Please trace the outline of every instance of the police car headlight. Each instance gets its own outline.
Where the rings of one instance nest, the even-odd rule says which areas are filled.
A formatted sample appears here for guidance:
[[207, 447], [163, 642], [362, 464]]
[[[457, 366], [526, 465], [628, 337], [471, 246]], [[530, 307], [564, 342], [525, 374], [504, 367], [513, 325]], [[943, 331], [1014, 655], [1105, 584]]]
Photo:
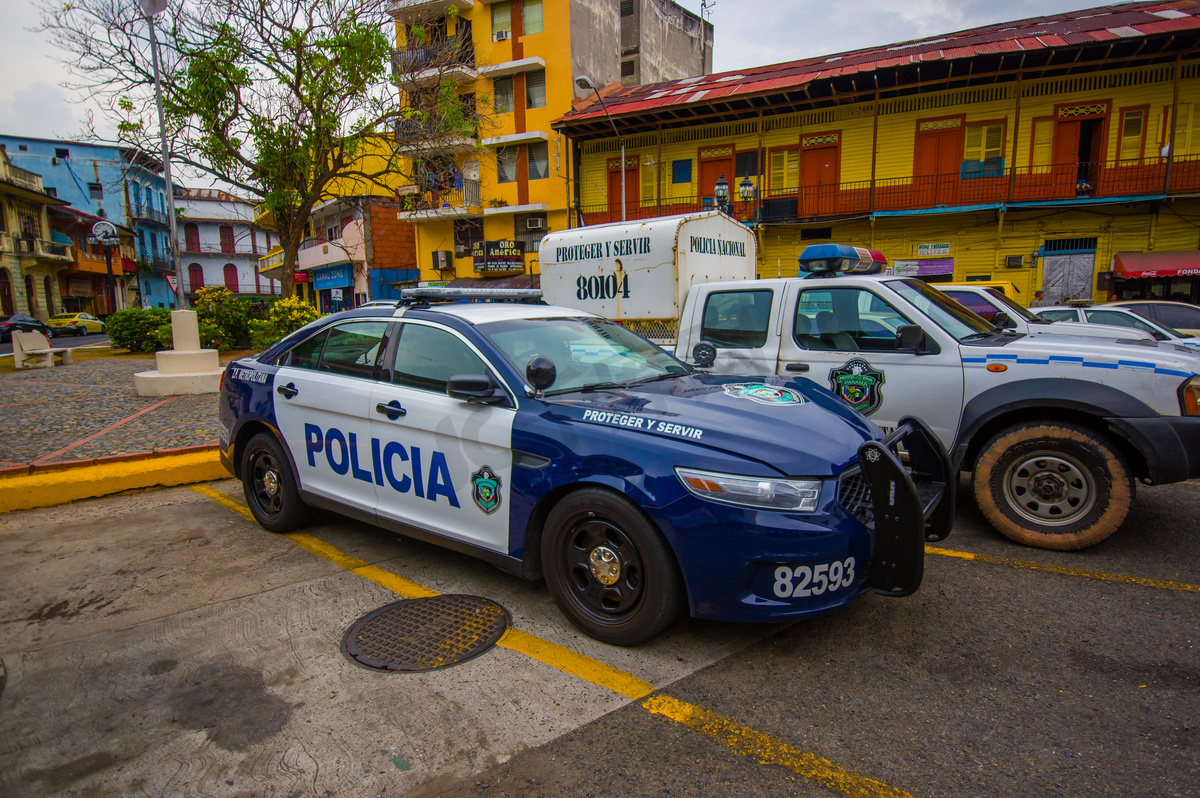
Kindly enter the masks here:
[[682, 482], [690, 492], [702, 498], [724, 503], [755, 508], [800, 512], [811, 512], [816, 511], [821, 489], [821, 480], [796, 480], [764, 478], [724, 474], [678, 467], [674, 470]]
[[1193, 376], [1180, 387], [1179, 392], [1181, 410], [1181, 414], [1185, 416], [1195, 416], [1200, 415], [1200, 377]]

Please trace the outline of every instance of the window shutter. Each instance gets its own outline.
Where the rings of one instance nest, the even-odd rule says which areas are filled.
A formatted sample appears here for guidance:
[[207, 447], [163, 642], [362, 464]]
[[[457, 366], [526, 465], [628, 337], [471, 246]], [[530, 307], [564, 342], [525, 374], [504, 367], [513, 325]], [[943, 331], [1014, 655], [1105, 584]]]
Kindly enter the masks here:
[[514, 84], [512, 76], [511, 77], [498, 78], [493, 81], [494, 105], [494, 109], [496, 113], [511, 113], [514, 109]]
[[491, 5], [492, 29], [493, 34], [499, 31], [511, 31], [511, 22], [510, 3], [506, 2], [501, 2]]
[[546, 106], [545, 74], [545, 70], [537, 70], [526, 73], [526, 108], [540, 108]]
[[657, 184], [657, 167], [652, 159], [648, 156], [643, 156], [640, 165], [640, 195], [643, 206], [653, 205], [657, 198], [656, 194]]
[[1120, 151], [1117, 157], [1121, 160], [1132, 160], [1141, 158], [1142, 137], [1143, 133], [1145, 112], [1141, 110], [1133, 110], [1125, 113], [1122, 122]]
[[524, 0], [523, 7], [523, 34], [531, 34], [543, 32], [543, 5], [542, 0]]

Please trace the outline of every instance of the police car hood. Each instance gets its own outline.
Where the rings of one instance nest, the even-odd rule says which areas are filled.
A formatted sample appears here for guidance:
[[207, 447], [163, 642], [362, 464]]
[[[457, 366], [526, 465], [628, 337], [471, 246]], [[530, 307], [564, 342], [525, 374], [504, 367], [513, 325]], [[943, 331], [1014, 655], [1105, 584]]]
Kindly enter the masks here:
[[1002, 339], [985, 339], [977, 345], [963, 344], [962, 351], [964, 362], [970, 362], [971, 358], [986, 358], [989, 362], [1018, 359], [1047, 364], [1064, 364], [1101, 365], [1166, 370], [1184, 375], [1200, 372], [1200, 349], [1167, 342], [1132, 340], [1117, 340], [1065, 335], [1035, 335], [1020, 337], [1002, 345]]
[[776, 377], [755, 377], [694, 374], [626, 388], [572, 393], [546, 398], [555, 417], [679, 442], [680, 446], [698, 445], [763, 462], [790, 476], [832, 476], [856, 458], [858, 447], [866, 440], [882, 436], [878, 427], [843, 404], [834, 395], [807, 380]]

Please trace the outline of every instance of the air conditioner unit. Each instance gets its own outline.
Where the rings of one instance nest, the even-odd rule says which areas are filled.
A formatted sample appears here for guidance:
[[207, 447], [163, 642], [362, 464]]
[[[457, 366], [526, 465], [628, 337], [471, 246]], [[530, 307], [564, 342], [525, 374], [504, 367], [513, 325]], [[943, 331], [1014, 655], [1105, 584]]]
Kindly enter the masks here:
[[453, 268], [452, 252], [446, 250], [433, 251], [433, 268], [436, 270], [445, 270]]
[[457, 258], [464, 258], [470, 256], [471, 249], [468, 244], [455, 244], [454, 255]]
[[493, 32], [492, 40], [496, 42], [501, 41], [509, 40], [511, 37], [511, 31], [504, 30]]
[[546, 228], [546, 222], [544, 218], [540, 217], [534, 217], [526, 219], [527, 230], [541, 230]]
[[1006, 255], [1004, 261], [1004, 267], [1009, 268], [1018, 268], [1024, 266], [1024, 255]]
[[51, 160], [51, 165], [54, 166], [58, 165], [59, 161], [58, 157], [52, 157]]

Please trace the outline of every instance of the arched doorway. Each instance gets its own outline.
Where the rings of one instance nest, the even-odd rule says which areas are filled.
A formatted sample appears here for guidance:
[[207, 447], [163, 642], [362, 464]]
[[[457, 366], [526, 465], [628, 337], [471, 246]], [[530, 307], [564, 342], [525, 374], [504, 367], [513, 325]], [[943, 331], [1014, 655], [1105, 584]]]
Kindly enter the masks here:
[[35, 284], [32, 276], [27, 274], [24, 278], [28, 311], [30, 315], [37, 316], [39, 310], [37, 298], [35, 290]]
[[11, 281], [10, 275], [7, 269], [0, 269], [0, 311], [5, 315], [11, 315], [15, 312], [14, 308]]
[[195, 292], [204, 287], [204, 278], [202, 266], [198, 263], [191, 263], [188, 268], [189, 284], [191, 292]]
[[226, 263], [223, 268], [224, 285], [226, 289], [232, 293], [238, 293], [239, 289], [237, 266], [231, 263]]

